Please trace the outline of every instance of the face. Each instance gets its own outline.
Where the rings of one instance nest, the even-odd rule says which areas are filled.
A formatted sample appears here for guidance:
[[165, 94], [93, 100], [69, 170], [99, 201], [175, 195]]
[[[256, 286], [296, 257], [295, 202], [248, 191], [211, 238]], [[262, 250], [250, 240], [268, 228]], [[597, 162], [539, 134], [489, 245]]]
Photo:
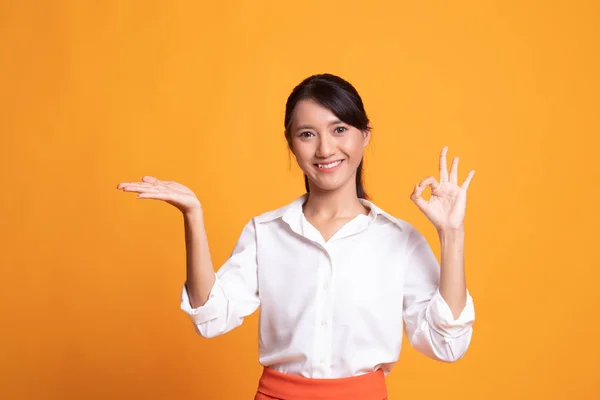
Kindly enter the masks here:
[[293, 114], [290, 129], [292, 151], [300, 167], [308, 178], [310, 183], [325, 191], [332, 191], [348, 185], [355, 186], [356, 172], [363, 156], [363, 150], [369, 142], [370, 136], [368, 131], [364, 132], [339, 120], [339, 118], [328, 109], [311, 100], [302, 100], [296, 104]]

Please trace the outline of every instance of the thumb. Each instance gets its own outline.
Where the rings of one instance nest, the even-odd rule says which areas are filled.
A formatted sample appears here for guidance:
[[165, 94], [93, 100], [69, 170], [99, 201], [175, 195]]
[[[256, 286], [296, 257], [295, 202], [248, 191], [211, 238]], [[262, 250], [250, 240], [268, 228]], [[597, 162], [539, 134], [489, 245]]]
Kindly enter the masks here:
[[143, 182], [151, 183], [153, 184], [160, 181], [158, 179], [152, 176], [143, 176], [142, 179]]

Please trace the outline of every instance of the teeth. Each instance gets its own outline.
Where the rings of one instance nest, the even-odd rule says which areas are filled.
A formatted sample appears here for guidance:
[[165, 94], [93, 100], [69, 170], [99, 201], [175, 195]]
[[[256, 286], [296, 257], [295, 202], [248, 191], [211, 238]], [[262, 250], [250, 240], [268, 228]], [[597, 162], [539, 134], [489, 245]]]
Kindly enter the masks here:
[[340, 164], [343, 161], [340, 161], [342, 160], [327, 164], [318, 164], [319, 169], [320, 168], [327, 169], [332, 168]]

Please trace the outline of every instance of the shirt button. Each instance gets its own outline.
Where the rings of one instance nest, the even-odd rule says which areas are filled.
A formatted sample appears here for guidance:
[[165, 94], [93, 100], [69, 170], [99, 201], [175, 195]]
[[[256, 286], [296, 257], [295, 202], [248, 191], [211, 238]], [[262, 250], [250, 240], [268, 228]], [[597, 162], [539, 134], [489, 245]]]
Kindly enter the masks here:
[[327, 325], [327, 321], [326, 320], [322, 320], [324, 321], [321, 321], [321, 325], [324, 327], [328, 326]]
[[325, 363], [325, 357], [321, 357], [320, 361], [321, 363]]

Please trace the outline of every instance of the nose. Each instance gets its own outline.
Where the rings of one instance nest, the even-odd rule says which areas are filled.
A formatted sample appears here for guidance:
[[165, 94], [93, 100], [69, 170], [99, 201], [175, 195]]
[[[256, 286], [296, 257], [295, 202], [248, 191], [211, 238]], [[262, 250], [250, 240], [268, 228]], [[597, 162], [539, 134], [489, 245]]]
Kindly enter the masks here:
[[336, 144], [335, 139], [329, 135], [322, 135], [318, 146], [316, 155], [321, 158], [327, 158], [335, 154], [336, 148]]

